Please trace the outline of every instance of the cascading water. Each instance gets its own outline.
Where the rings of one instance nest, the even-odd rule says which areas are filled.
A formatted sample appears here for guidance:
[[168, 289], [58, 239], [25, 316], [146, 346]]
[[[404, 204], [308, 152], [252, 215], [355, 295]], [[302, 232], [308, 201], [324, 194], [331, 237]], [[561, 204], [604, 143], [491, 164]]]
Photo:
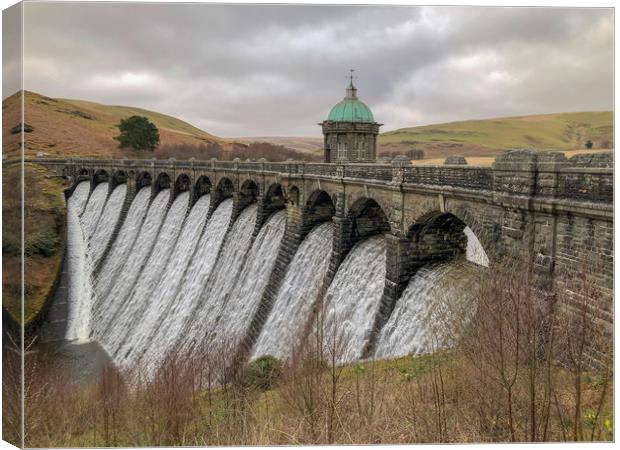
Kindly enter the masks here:
[[108, 292], [96, 291], [97, 303], [103, 302], [108, 304], [106, 312], [93, 323], [92, 329], [93, 335], [100, 344], [110, 353], [114, 352], [114, 347], [110, 347], [118, 335], [124, 331], [120, 324], [119, 318], [123, 315], [127, 307], [126, 299], [139, 276], [143, 266], [146, 262], [156, 241], [157, 236], [165, 215], [170, 193], [170, 189], [163, 189], [155, 198], [149, 207], [148, 212], [141, 227], [140, 232], [121, 270], [119, 270], [116, 279]]
[[86, 181], [81, 181], [75, 188], [70, 198], [73, 198], [72, 202], [74, 203], [73, 208], [74, 212], [78, 217], [82, 215], [86, 206], [89, 197], [90, 187], [91, 187], [90, 182]]
[[[196, 319], [196, 309], [200, 307], [199, 300], [202, 292], [207, 289], [207, 283], [214, 267], [231, 218], [233, 203], [231, 199], [226, 199], [218, 206], [209, 220], [193, 255], [189, 254], [179, 254], [177, 258], [172, 258], [171, 263], [176, 261], [178, 268], [182, 263], [178, 260], [183, 260], [187, 266], [187, 270], [183, 272], [171, 267], [171, 285], [164, 288], [166, 297], [155, 301], [159, 303], [166, 301], [170, 303], [168, 312], [163, 318], [162, 322], [156, 325], [155, 332], [141, 358], [143, 367], [148, 371], [156, 366], [170, 351], [174, 349], [180, 338], [190, 340], [185, 331], [191, 326], [192, 321]], [[208, 211], [208, 205], [202, 206]], [[197, 204], [192, 210], [196, 210]]]
[[270, 314], [254, 347], [251, 358], [255, 359], [264, 355], [271, 355], [281, 359], [289, 358], [292, 352], [300, 343], [308, 321], [310, 317], [328, 268], [332, 244], [333, 225], [331, 221], [317, 227], [311, 231], [301, 244], [290, 265], [279, 291]]
[[134, 345], [145, 332], [147, 328], [144, 319], [147, 309], [156, 307], [152, 301], [153, 289], [162, 276], [167, 265], [168, 259], [173, 250], [182, 227], [189, 204], [189, 192], [183, 192], [177, 196], [167, 213], [163, 224], [157, 235], [155, 244], [148, 258], [144, 263], [144, 268], [136, 280], [133, 288], [124, 301], [122, 310], [115, 320], [115, 327], [117, 331], [106, 341], [107, 349], [113, 358], [118, 361], [132, 349]]
[[80, 220], [83, 230], [84, 238], [89, 241], [94, 233], [103, 210], [106, 201], [109, 188], [108, 183], [99, 183], [91, 194]]
[[319, 315], [318, 322], [325, 337], [325, 345], [335, 351], [335, 358], [340, 363], [350, 362], [361, 358], [365, 347], [369, 339], [379, 307], [385, 284], [386, 251], [385, 238], [381, 236], [373, 236], [358, 243], [354, 246], [340, 266], [325, 296], [325, 306], [323, 316]]
[[216, 348], [221, 348], [226, 344], [235, 350], [246, 335], [256, 312], [259, 308], [261, 299], [276, 261], [281, 241], [284, 234], [286, 222], [286, 211], [279, 211], [269, 218], [261, 229], [254, 242], [227, 302], [223, 305], [220, 314], [221, 318], [216, 325], [210, 332], [207, 339]]
[[379, 358], [393, 358], [412, 353], [427, 353], [448, 346], [468, 322], [475, 309], [474, 289], [482, 267], [463, 258], [450, 262], [422, 267], [412, 278], [395, 307], [388, 321], [383, 328], [378, 339], [374, 357]]
[[108, 314], [109, 309], [112, 305], [106, 298], [104, 294], [110, 289], [117, 279], [118, 272], [121, 270], [134, 243], [140, 231], [140, 229], [148, 208], [151, 191], [150, 187], [145, 187], [138, 192], [132, 202], [126, 218], [114, 243], [99, 272], [97, 273], [93, 282], [93, 289], [95, 294], [93, 316], [94, 320], [99, 321], [104, 319]]
[[[201, 266], [206, 273], [210, 272], [210, 268], [205, 267], [204, 263], [215, 258], [212, 254], [218, 252], [203, 239], [199, 241], [205, 225], [210, 205], [210, 195], [205, 195], [197, 200], [186, 219], [173, 252], [163, 273], [158, 282], [154, 283], [148, 307], [139, 323], [140, 332], [133, 335], [131, 339], [125, 342], [125, 347], [130, 347], [132, 351], [120, 351], [117, 359], [121, 366], [132, 367], [146, 353], [150, 351], [161, 352], [165, 345], [160, 339], [166, 339], [181, 327], [175, 325], [184, 308], [174, 301], [177, 293], [181, 286], [181, 281], [198, 245], [202, 249], [209, 249], [208, 257], [197, 260], [196, 266]], [[209, 240], [221, 242], [226, 226], [220, 228], [209, 230]], [[219, 214], [214, 214], [216, 226], [220, 226], [219, 215], [229, 218], [231, 209], [224, 206]], [[183, 302], [189, 297], [186, 296], [178, 302], [186, 307]], [[233, 204], [229, 199], [228, 204]], [[153, 358], [146, 356], [149, 360]]]
[[[256, 204], [251, 204], [243, 210], [227, 234], [225, 243], [221, 250], [219, 257], [204, 290], [196, 304], [187, 328], [180, 333], [182, 340], [179, 344], [180, 348], [185, 350], [205, 344], [205, 336], [207, 332], [214, 329], [222, 312], [222, 309], [234, 287], [249, 250], [255, 225], [257, 208]], [[224, 349], [218, 349], [215, 351], [224, 351]]]
[[90, 182], [81, 182], [76, 188], [67, 203], [67, 261], [68, 273], [70, 273], [68, 295], [68, 313], [65, 340], [82, 340], [88, 337], [89, 311], [85, 309], [81, 299], [90, 296], [90, 284], [87, 276], [86, 261], [86, 244], [79, 218], [79, 214], [86, 204], [90, 188]]
[[100, 217], [95, 231], [89, 243], [89, 258], [93, 267], [98, 263], [104, 252], [112, 235], [114, 229], [119, 219], [127, 192], [127, 188], [126, 184], [121, 184], [114, 189], [107, 201], [104, 209]]

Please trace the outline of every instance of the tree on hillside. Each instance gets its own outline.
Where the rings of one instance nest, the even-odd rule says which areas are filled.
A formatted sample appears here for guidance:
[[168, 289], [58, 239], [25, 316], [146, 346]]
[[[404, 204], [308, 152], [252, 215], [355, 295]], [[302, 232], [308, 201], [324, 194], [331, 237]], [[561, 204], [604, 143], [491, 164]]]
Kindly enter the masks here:
[[593, 145], [592, 141], [590, 140], [589, 139], [586, 143], [586, 148], [588, 149], [592, 149]]
[[159, 132], [156, 126], [145, 117], [135, 115], [121, 120], [117, 126], [120, 131], [120, 135], [114, 138], [119, 141], [119, 148], [126, 148], [130, 147], [139, 150], [149, 150], [153, 151], [158, 145], [160, 139]]

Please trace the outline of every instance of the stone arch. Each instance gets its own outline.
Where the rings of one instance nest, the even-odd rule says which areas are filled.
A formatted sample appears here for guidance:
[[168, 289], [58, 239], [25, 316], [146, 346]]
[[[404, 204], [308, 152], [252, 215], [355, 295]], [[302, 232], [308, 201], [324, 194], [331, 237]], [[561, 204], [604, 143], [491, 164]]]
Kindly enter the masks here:
[[83, 176], [88, 176], [89, 174], [89, 173], [88, 169], [84, 168], [82, 168], [81, 170], [80, 168], [78, 175]]
[[246, 179], [241, 185], [238, 192], [240, 199], [243, 199], [243, 203], [247, 203], [248, 204], [256, 200], [259, 193], [259, 188], [255, 181], [251, 179]]
[[121, 184], [125, 184], [126, 183], [129, 176], [128, 175], [125, 171], [121, 170], [116, 170], [112, 175], [111, 180], [112, 186], [113, 188]]
[[94, 172], [92, 182], [93, 180], [93, 186], [95, 186], [99, 184], [104, 182], [108, 182], [110, 178], [107, 172], [108, 171], [102, 170], [104, 169], [100, 169]]
[[159, 193], [161, 190], [167, 189], [171, 187], [172, 183], [171, 177], [165, 172], [161, 172], [157, 177], [154, 183], [153, 184], [153, 193], [155, 194]]
[[229, 178], [225, 177], [220, 179], [217, 185], [215, 190], [217, 194], [219, 201], [232, 196], [234, 192], [234, 184]]
[[367, 197], [362, 197], [357, 200], [349, 207], [347, 215], [351, 225], [351, 240], [353, 243], [370, 236], [377, 234], [382, 234], [390, 231], [390, 225], [386, 214], [382, 207], [375, 199]]
[[188, 174], [182, 173], [176, 179], [174, 186], [174, 192], [175, 196], [183, 192], [189, 191], [191, 188], [191, 180]]
[[272, 183], [268, 188], [265, 194], [265, 202], [268, 207], [273, 210], [280, 209], [284, 207], [286, 202], [283, 186], [279, 183]]
[[141, 172], [137, 174], [136, 179], [136, 189], [138, 190], [144, 187], [150, 186], [152, 183], [152, 177], [150, 173], [148, 172]]
[[335, 213], [335, 205], [331, 196], [325, 190], [317, 189], [311, 193], [306, 202], [304, 210], [304, 214], [306, 222], [310, 227], [326, 221], [331, 220]]
[[409, 228], [406, 237], [416, 244], [421, 244], [428, 253], [431, 260], [444, 260], [452, 258], [459, 254], [465, 254], [469, 259], [482, 265], [488, 266], [488, 240], [481, 236], [485, 233], [480, 233], [480, 228], [474, 225], [470, 227], [462, 218], [452, 212], [430, 211], [419, 217]]
[[195, 184], [194, 193], [194, 200], [196, 200], [202, 196], [210, 193], [212, 189], [212, 184], [210, 179], [205, 175], [201, 175], [198, 179]]

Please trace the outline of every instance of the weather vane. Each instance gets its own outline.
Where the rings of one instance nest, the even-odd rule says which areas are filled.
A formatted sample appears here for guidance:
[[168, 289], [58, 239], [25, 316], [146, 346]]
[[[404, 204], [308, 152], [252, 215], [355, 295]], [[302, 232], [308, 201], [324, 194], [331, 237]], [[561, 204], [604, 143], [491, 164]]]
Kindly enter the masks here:
[[349, 69], [350, 73], [348, 77], [349, 78], [350, 78], [351, 85], [353, 83], [353, 79], [358, 77], [354, 77], [354, 75], [353, 75], [355, 71], [355, 69], [351, 68]]

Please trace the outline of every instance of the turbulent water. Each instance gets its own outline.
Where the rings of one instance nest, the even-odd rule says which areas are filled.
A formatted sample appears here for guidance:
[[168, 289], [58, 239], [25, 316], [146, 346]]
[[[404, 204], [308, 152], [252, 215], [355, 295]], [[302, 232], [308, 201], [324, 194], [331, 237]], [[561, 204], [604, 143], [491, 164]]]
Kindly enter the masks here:
[[99, 183], [91, 194], [81, 218], [81, 223], [82, 225], [84, 238], [89, 241], [95, 231], [100, 217], [103, 211], [109, 188], [108, 183]]
[[105, 207], [100, 217], [95, 230], [89, 243], [89, 257], [93, 265], [97, 264], [102, 256], [112, 236], [113, 231], [119, 219], [124, 201], [127, 193], [127, 188], [126, 184], [122, 184], [116, 187], [106, 202]]
[[102, 315], [97, 322], [93, 323], [93, 329], [97, 335], [97, 339], [109, 353], [113, 354], [116, 350], [118, 336], [124, 332], [124, 324], [123, 316], [131, 307], [126, 300], [141, 272], [143, 266], [146, 262], [156, 241], [162, 223], [170, 193], [169, 189], [160, 191], [152, 202], [132, 248], [121, 270], [117, 271], [117, 276], [108, 292], [96, 292], [98, 296], [102, 295], [102, 301], [108, 304], [106, 314]]
[[[200, 296], [188, 325], [180, 334], [183, 338], [179, 348], [186, 350], [193, 347], [195, 351], [202, 350], [202, 346], [207, 344], [206, 335], [214, 329], [219, 319], [239, 276], [252, 242], [252, 235], [256, 220], [256, 205], [252, 204], [243, 210], [228, 233], [226, 240], [203, 292]], [[216, 351], [223, 351], [221, 348]]]
[[[123, 360], [149, 328], [144, 318], [150, 308], [157, 309], [158, 305], [154, 304], [152, 300], [153, 289], [164, 273], [169, 257], [173, 250], [183, 223], [189, 203], [189, 192], [179, 194], [168, 211], [162, 226], [158, 233], [154, 246], [148, 258], [143, 264], [144, 269], [134, 283], [133, 289], [124, 301], [123, 309], [115, 321], [115, 328], [119, 331], [113, 334], [112, 338], [106, 341], [108, 350], [112, 352], [112, 356], [116, 361]], [[158, 208], [159, 204], [154, 203], [154, 207]]]
[[[139, 361], [146, 352], [146, 360], [154, 360], [168, 347], [167, 341], [180, 327], [182, 312], [187, 306], [182, 302], [190, 296], [174, 301], [188, 266], [197, 247], [205, 241], [198, 241], [203, 233], [210, 205], [210, 195], [205, 195], [197, 200], [184, 223], [173, 252], [162, 275], [158, 281], [154, 283], [148, 307], [140, 322], [140, 334], [125, 342], [125, 346], [132, 348], [132, 351], [120, 355], [122, 365], [129, 366]], [[226, 218], [230, 216], [230, 209], [225, 207], [221, 211]], [[205, 263], [208, 258], [196, 259], [196, 263], [193, 267], [195, 273], [195, 268], [199, 263]], [[202, 264], [203, 271], [210, 272], [209, 268]], [[209, 253], [217, 253], [212, 246], [207, 246], [212, 249]], [[213, 238], [215, 233], [208, 233]], [[221, 237], [215, 239], [221, 241]]]
[[[200, 240], [197, 245], [192, 256], [189, 252], [185, 255], [181, 253], [171, 259], [171, 263], [177, 264], [177, 268], [171, 267], [174, 273], [170, 275], [170, 285], [166, 287], [162, 286], [163, 290], [160, 295], [166, 295], [157, 302], [169, 301], [169, 310], [154, 331], [142, 358], [144, 367], [149, 370], [157, 365], [159, 361], [177, 346], [180, 338], [187, 339], [186, 331], [196, 318], [197, 310], [200, 306], [199, 298], [205, 289], [215, 264], [231, 218], [233, 204], [231, 199], [223, 201], [217, 208], [208, 222]], [[193, 207], [192, 212], [198, 207], [204, 208], [203, 213], [208, 211], [208, 204], [202, 203]], [[188, 267], [182, 271], [176, 269], [183, 263]], [[194, 242], [199, 235], [195, 234]]]
[[252, 359], [265, 355], [271, 355], [281, 359], [288, 358], [300, 342], [308, 321], [311, 317], [312, 311], [328, 268], [332, 242], [333, 224], [329, 222], [321, 225], [312, 230], [301, 244], [289, 267], [269, 316], [255, 345], [252, 354]]
[[[271, 273], [276, 261], [280, 244], [285, 230], [286, 214], [283, 210], [274, 214], [261, 229], [254, 242], [228, 300], [220, 312], [220, 319], [208, 337], [208, 342], [217, 348], [225, 344], [237, 348], [238, 344], [243, 340], [258, 309], [264, 291], [270, 278]], [[264, 322], [265, 318], [259, 318], [259, 323]]]
[[[150, 196], [150, 188], [146, 187], [139, 191], [132, 202], [124, 222], [118, 235], [107, 257], [95, 279], [93, 288], [96, 295], [93, 313], [93, 318], [97, 321], [102, 320], [107, 316], [112, 303], [106, 299], [105, 294], [116, 281], [118, 272], [121, 270], [127, 258], [140, 231], [140, 229], [148, 208]], [[97, 338], [96, 330], [93, 330], [96, 338]]]
[[[249, 353], [251, 360], [269, 354], [281, 359], [289, 359], [320, 329], [324, 337], [323, 348], [336, 351], [336, 361], [346, 363], [360, 359], [370, 344], [371, 332], [377, 319], [385, 284], [386, 244], [384, 236], [374, 236], [358, 242], [344, 259], [329, 285], [325, 284], [331, 254], [334, 225], [328, 222], [315, 227], [300, 244], [285, 273], [275, 298], [265, 295], [285, 235], [286, 213], [280, 210], [269, 218], [254, 238], [257, 204], [247, 206], [232, 223], [233, 199], [223, 200], [210, 216], [211, 195], [201, 196], [189, 210], [190, 192], [180, 193], [169, 206], [170, 189], [163, 189], [152, 201], [150, 186], [138, 191], [124, 216], [127, 185], [119, 185], [108, 197], [109, 185], [101, 182], [91, 193], [89, 182], [81, 182], [67, 202], [67, 262], [70, 275], [66, 339], [81, 341], [91, 339], [99, 343], [118, 366], [129, 369], [139, 367], [151, 374], [169, 354], [179, 354], [186, 351], [237, 354], [241, 343], [255, 342]], [[466, 227], [467, 247], [464, 257], [450, 262], [422, 267], [412, 278], [374, 342], [374, 357], [385, 358], [431, 351], [451, 344], [453, 337], [466, 323], [477, 307], [472, 297], [479, 275], [490, 262], [474, 233]]]
[[466, 325], [470, 316], [476, 309], [474, 294], [476, 281], [482, 268], [463, 258], [452, 262], [422, 267], [413, 277], [395, 307], [389, 320], [382, 330], [376, 346], [375, 358], [390, 358], [402, 356], [411, 353], [427, 353], [449, 345], [462, 327]]
[[88, 336], [89, 319], [88, 303], [82, 300], [91, 295], [86, 258], [86, 245], [79, 217], [87, 202], [90, 188], [90, 182], [81, 182], [76, 188], [67, 203], [67, 233], [69, 237], [66, 250], [68, 271], [71, 275], [69, 278], [67, 327], [65, 336], [67, 340], [83, 339]]
[[324, 316], [319, 321], [327, 345], [335, 355], [335, 359], [342, 363], [353, 361], [361, 358], [365, 347], [368, 342], [384, 289], [386, 258], [385, 238], [381, 236], [373, 236], [358, 243], [354, 246], [340, 266], [327, 292], [325, 299]]

